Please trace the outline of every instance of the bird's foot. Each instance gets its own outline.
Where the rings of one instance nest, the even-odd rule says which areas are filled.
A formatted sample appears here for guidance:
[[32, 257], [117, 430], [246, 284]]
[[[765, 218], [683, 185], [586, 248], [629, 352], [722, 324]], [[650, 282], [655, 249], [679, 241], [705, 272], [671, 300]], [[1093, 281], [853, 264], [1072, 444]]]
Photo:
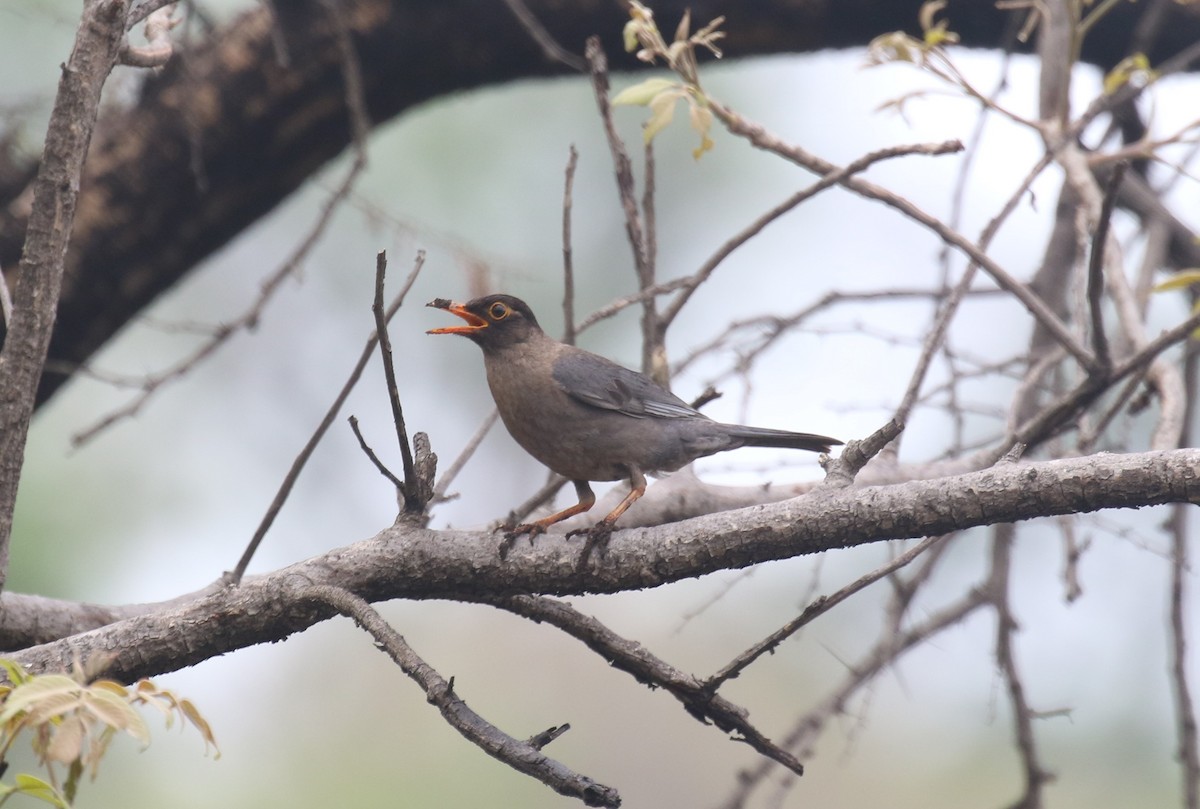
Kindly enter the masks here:
[[515, 525], [515, 527], [501, 526], [505, 533], [499, 547], [499, 557], [503, 561], [511, 550], [520, 536], [528, 534], [531, 548], [536, 536], [546, 532], [545, 526], [535, 523]]
[[598, 550], [601, 555], [606, 552], [609, 540], [614, 530], [613, 524], [605, 520], [601, 520], [589, 528], [572, 530], [565, 535], [568, 539], [574, 536], [581, 535], [586, 536], [577, 567], [580, 572], [585, 568], [593, 552]]

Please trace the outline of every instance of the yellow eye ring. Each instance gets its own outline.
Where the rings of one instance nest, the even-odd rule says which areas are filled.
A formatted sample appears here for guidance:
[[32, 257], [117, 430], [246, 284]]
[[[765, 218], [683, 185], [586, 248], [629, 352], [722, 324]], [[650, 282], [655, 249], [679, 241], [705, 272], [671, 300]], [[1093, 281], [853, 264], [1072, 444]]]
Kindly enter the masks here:
[[491, 305], [488, 311], [490, 317], [494, 320], [502, 320], [510, 314], [510, 309], [503, 303], [498, 302]]

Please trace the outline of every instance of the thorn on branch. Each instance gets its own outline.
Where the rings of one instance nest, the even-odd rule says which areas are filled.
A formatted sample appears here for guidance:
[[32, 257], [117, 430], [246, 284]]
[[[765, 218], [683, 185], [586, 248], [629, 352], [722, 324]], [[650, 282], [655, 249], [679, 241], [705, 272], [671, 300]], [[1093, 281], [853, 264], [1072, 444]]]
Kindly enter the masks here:
[[526, 743], [536, 749], [540, 750], [572, 728], [568, 722], [558, 726], [553, 726], [529, 738]]

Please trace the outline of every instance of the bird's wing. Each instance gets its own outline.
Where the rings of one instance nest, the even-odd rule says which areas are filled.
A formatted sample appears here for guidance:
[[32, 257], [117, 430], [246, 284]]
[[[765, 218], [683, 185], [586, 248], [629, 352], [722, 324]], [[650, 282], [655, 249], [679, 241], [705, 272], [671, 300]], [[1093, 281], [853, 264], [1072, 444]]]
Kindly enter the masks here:
[[554, 363], [553, 377], [562, 390], [577, 401], [598, 408], [615, 411], [637, 418], [704, 418], [700, 413], [647, 377], [589, 352], [575, 351], [563, 355]]

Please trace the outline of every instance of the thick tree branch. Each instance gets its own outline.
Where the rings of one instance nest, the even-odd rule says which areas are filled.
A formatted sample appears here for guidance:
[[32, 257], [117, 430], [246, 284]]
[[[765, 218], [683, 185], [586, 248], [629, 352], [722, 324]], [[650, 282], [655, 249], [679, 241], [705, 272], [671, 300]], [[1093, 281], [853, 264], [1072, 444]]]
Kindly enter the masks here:
[[[89, 660], [98, 650], [112, 656], [108, 674], [126, 680], [178, 669], [238, 648], [282, 639], [332, 615], [330, 609], [301, 604], [287, 594], [295, 580], [340, 587], [370, 601], [397, 598], [464, 598], [468, 600], [517, 592], [555, 594], [619, 591], [651, 587], [720, 570], [884, 540], [934, 535], [976, 526], [1111, 508], [1132, 508], [1176, 502], [1200, 502], [1200, 448], [1121, 455], [1108, 454], [1030, 464], [1010, 464], [955, 477], [878, 487], [846, 488], [653, 528], [617, 531], [604, 555], [592, 558], [585, 570], [578, 570], [579, 543], [546, 535], [532, 547], [522, 542], [502, 562], [497, 553], [501, 537], [476, 532], [434, 531], [399, 525], [385, 530], [374, 538], [344, 547], [168, 610], [147, 614], [10, 655], [32, 671], [65, 670], [76, 659]], [[6, 609], [0, 631], [8, 641], [17, 641], [20, 628], [8, 625]]]

